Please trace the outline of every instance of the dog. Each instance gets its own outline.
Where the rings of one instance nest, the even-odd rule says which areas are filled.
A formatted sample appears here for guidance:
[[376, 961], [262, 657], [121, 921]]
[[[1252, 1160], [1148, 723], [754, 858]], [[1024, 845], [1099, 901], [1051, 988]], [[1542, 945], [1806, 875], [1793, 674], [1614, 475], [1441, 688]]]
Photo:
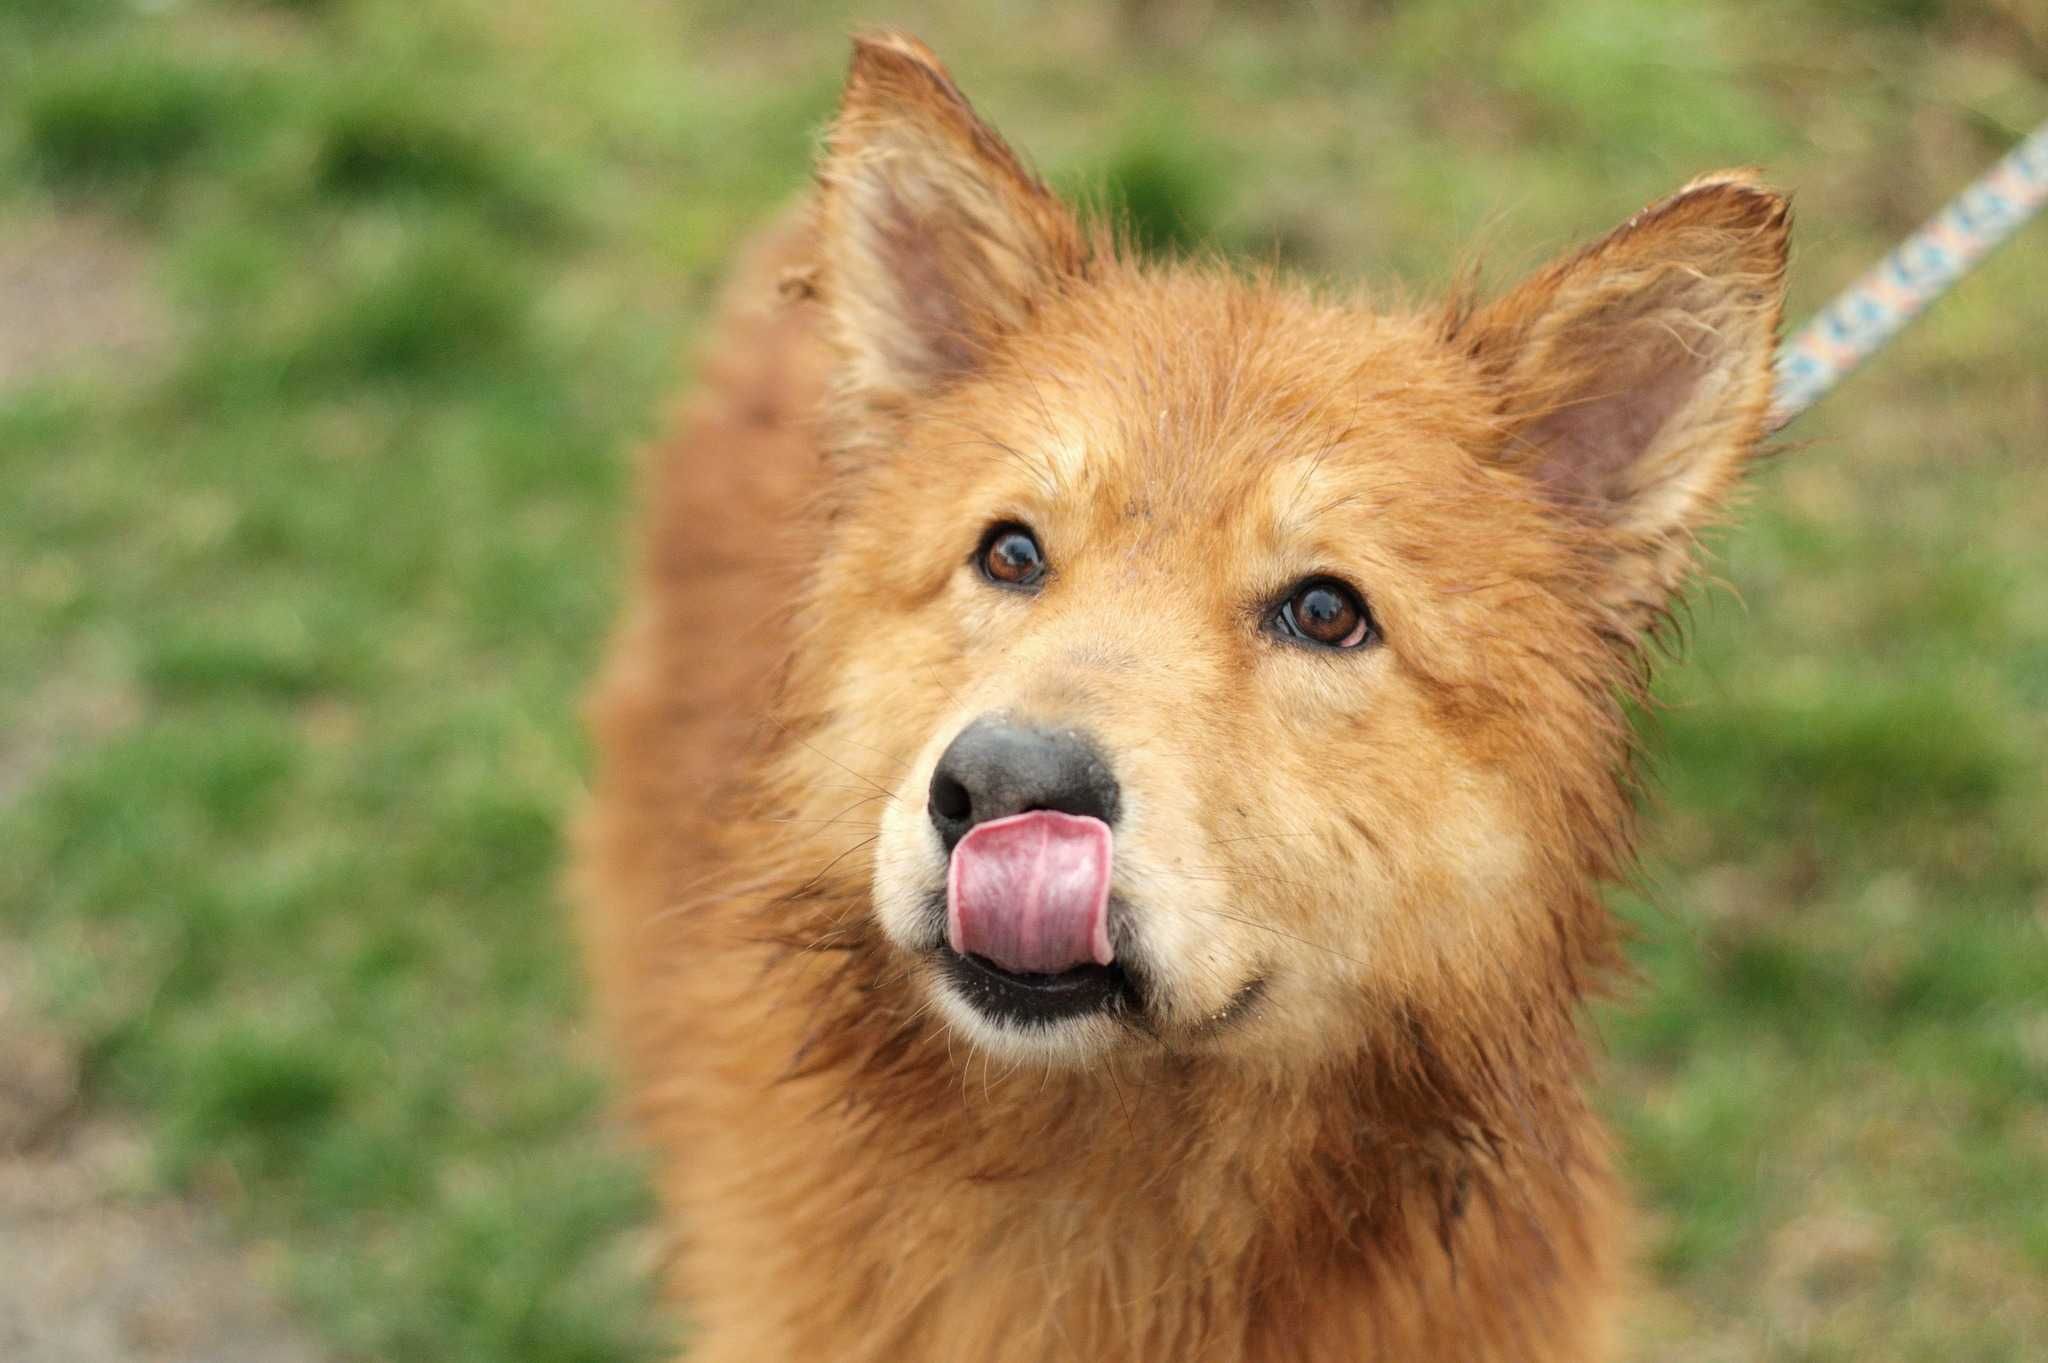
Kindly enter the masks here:
[[913, 38], [861, 37], [808, 205], [767, 231], [736, 270], [690, 407], [647, 465], [645, 526], [630, 595], [591, 709], [600, 763], [575, 870], [594, 981], [677, 1240], [672, 1286], [695, 1324], [692, 1362], [1176, 1363], [1324, 1360], [1593, 1360], [1610, 1356], [1627, 1280], [1628, 1210], [1588, 1088], [1582, 1002], [1616, 978], [1622, 954], [1600, 889], [1632, 868], [1636, 705], [1706, 525], [1720, 516], [1764, 435], [1790, 228], [1787, 202], [1745, 170], [1706, 175], [1497, 296], [1383, 311], [1217, 262], [1145, 261], [1050, 193]]

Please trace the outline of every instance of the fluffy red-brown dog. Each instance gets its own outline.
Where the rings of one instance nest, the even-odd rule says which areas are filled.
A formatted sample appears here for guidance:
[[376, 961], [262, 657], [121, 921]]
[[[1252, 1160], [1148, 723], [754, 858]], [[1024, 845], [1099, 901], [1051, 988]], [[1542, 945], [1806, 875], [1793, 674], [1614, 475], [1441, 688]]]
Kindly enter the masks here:
[[1607, 1355], [1624, 1259], [1622, 1201], [1588, 1100], [1579, 1005], [1616, 964], [1616, 933], [1599, 896], [1631, 856], [1631, 697], [1700, 525], [1718, 511], [1762, 435], [1786, 253], [1787, 205], [1742, 172], [1706, 176], [1492, 302], [1386, 312], [1208, 264], [1149, 264], [1084, 228], [974, 113], [932, 54], [905, 36], [860, 41], [811, 214], [774, 232], [740, 271], [681, 434], [657, 451], [634, 597], [595, 705], [602, 767], [580, 861], [598, 993], [621, 1037], [638, 1121], [658, 1152], [695, 1362], [1158, 1363], [1210, 1360], [1593, 1360]]

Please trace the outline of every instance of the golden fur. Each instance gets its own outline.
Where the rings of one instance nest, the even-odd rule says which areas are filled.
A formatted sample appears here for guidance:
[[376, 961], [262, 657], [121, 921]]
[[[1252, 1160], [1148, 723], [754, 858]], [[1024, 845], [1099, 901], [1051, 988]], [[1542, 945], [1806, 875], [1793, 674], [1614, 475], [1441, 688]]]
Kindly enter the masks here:
[[[812, 211], [772, 232], [738, 270], [679, 434], [654, 452], [633, 597], [593, 707], [601, 765], [578, 868], [598, 995], [620, 1039], [636, 1119], [658, 1153], [694, 1363], [782, 1360], [1177, 1363], [1205, 1360], [1585, 1360], [1606, 1357], [1625, 1260], [1625, 1211], [1585, 1089], [1580, 1004], [1617, 966], [1616, 935], [1598, 888], [1628, 871], [1632, 821], [1630, 701], [1644, 680], [1646, 642], [1690, 568], [1692, 533], [1719, 509], [1762, 435], [1788, 228], [1784, 201], [1739, 172], [1702, 179], [1494, 301], [1388, 314], [1210, 264], [1146, 264], [1081, 226], [982, 122], [921, 45], [886, 34], [860, 41]], [[935, 756], [969, 719], [992, 710], [1091, 729], [1111, 755], [1126, 794], [1116, 871], [1161, 981], [1146, 1017], [1074, 1028], [1046, 1042], [969, 1019], [910, 943], [915, 909], [945, 872], [922, 811]], [[1385, 640], [1342, 657], [1280, 644], [1259, 627], [1265, 602], [1314, 572], [1359, 584]], [[991, 590], [968, 565], [984, 528], [1005, 519], [1033, 525], [1055, 568], [1037, 597]]]

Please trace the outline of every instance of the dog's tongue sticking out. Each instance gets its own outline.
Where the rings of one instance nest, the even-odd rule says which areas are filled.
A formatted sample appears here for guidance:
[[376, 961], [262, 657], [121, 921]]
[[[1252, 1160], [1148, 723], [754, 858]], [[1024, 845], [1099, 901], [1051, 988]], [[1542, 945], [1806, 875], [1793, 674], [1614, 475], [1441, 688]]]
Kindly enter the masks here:
[[1052, 975], [1088, 963], [1107, 965], [1114, 959], [1106, 925], [1113, 845], [1109, 827], [1099, 819], [1047, 810], [1036, 810], [977, 824], [962, 837], [951, 855], [948, 883], [948, 942], [957, 953], [979, 955], [1009, 972]]

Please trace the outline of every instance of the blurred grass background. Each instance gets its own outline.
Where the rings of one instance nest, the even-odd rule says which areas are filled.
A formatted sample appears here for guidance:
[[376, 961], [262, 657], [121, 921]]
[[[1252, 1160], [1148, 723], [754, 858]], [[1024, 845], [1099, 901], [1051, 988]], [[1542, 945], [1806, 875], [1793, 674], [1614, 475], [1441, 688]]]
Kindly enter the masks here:
[[[586, 758], [574, 711], [617, 592], [632, 446], [655, 431], [728, 253], [800, 184], [857, 22], [900, 21], [933, 42], [986, 111], [1060, 184], [1123, 211], [1157, 250], [1213, 245], [1279, 258], [1312, 275], [1442, 286], [1478, 245], [1495, 281], [1611, 223], [1705, 167], [1756, 162], [1797, 195], [1795, 314], [1802, 317], [2048, 113], [2048, 14], [2030, 0], [1571, 0], [937, 5], [738, 4], [736, 0], [7, 0], [0, 8], [0, 261], [0, 332], [29, 362], [0, 368], [0, 927], [33, 964], [39, 1003], [85, 1050], [91, 1094], [145, 1116], [165, 1182], [222, 1203], [249, 1237], [281, 1243], [293, 1300], [343, 1356], [400, 1360], [645, 1360], [675, 1337], [653, 1312], [644, 1186], [610, 1128], [555, 877]], [[1640, 931], [1641, 986], [1598, 1016], [1611, 1058], [1605, 1094], [1647, 1211], [1635, 1357], [1664, 1360], [2010, 1360], [2048, 1355], [2048, 305], [2048, 225], [2038, 224], [1798, 429], [1721, 553], [1652, 728], [1661, 775], [1645, 893], [1615, 896]], [[114, 360], [61, 362], [83, 317], [124, 339]], [[33, 267], [72, 260], [60, 288]]]

